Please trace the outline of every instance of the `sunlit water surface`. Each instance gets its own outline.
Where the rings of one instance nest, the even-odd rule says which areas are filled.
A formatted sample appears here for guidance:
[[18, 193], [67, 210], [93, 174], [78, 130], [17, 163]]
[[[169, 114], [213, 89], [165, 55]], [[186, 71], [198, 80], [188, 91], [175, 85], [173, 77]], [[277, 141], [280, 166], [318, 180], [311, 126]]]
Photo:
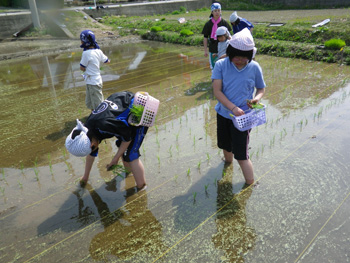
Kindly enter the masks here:
[[64, 140], [74, 126], [76, 118], [84, 120], [90, 112], [85, 106], [85, 86], [79, 69], [80, 51], [55, 56], [0, 64], [1, 119], [0, 198], [0, 262], [267, 262], [350, 262], [350, 226], [349, 131], [349, 67], [308, 61], [262, 56], [256, 58], [262, 67], [267, 86], [265, 98], [267, 122], [251, 131], [250, 156], [254, 165], [257, 184], [253, 187], [244, 188], [244, 179], [237, 164], [224, 165], [221, 154], [216, 145], [216, 117], [207, 60], [203, 56], [201, 48], [147, 42], [103, 49], [113, 62], [102, 67], [104, 97], [118, 91], [146, 91], [161, 101], [156, 125], [150, 128], [142, 148], [142, 160], [145, 166], [148, 189], [136, 194], [134, 178], [106, 171], [105, 166], [116, 152], [114, 140], [107, 140], [100, 148], [99, 156], [93, 167], [89, 183], [85, 188], [81, 188], [78, 182], [84, 170], [85, 160], [70, 155], [64, 148]]

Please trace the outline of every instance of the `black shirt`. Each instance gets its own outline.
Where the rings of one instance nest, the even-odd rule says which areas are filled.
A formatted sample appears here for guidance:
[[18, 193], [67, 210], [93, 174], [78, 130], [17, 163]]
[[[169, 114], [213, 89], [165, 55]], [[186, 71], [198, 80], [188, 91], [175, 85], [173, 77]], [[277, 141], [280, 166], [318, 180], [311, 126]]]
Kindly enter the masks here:
[[126, 91], [114, 93], [105, 100], [91, 113], [86, 122], [85, 125], [92, 134], [100, 141], [104, 139], [115, 137], [124, 141], [131, 141], [135, 134], [137, 127], [128, 124], [128, 119], [130, 111], [129, 107], [132, 103], [133, 96], [135, 95], [131, 92]]
[[[209, 52], [212, 53], [217, 53], [218, 51], [218, 47], [217, 49], [218, 43], [218, 41], [210, 37], [211, 35], [213, 24], [210, 17], [210, 20], [206, 22], [206, 23], [203, 28], [202, 33], [206, 39], [207, 38], [208, 38], [209, 46]], [[231, 26], [230, 24], [223, 19], [221, 17], [221, 21], [218, 23], [218, 27], [223, 26], [225, 26], [228, 30], [230, 32], [232, 31]]]

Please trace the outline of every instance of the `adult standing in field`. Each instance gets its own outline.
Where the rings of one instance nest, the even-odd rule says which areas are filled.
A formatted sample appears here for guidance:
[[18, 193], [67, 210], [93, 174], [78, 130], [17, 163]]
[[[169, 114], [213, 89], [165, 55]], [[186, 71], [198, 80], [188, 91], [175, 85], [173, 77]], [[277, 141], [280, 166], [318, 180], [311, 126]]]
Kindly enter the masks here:
[[232, 26], [233, 34], [235, 34], [239, 32], [245, 28], [248, 28], [252, 34], [252, 32], [254, 27], [253, 24], [244, 18], [238, 16], [236, 11], [234, 11], [231, 15], [229, 19], [230, 22]]
[[110, 61], [106, 55], [101, 51], [96, 41], [94, 33], [90, 30], [83, 30], [80, 35], [81, 45], [80, 47], [84, 49], [80, 63], [80, 69], [84, 72], [83, 76], [86, 83], [86, 106], [93, 111], [104, 99], [102, 91], [102, 78], [100, 72], [100, 63], [110, 63]]
[[248, 147], [250, 136], [250, 130], [242, 132], [235, 128], [232, 119], [230, 115], [240, 116], [245, 114], [245, 110], [252, 106], [251, 104], [258, 103], [263, 96], [265, 91], [265, 84], [261, 68], [259, 64], [252, 60], [254, 47], [254, 41], [250, 31], [246, 28], [232, 36], [226, 51], [227, 57], [217, 61], [212, 74], [213, 88], [214, 94], [218, 101], [215, 109], [217, 112], [217, 139], [218, 147], [223, 150], [225, 163], [232, 163], [233, 158], [237, 160], [240, 166], [247, 184], [251, 185], [254, 181], [253, 165], [249, 158]]
[[[230, 24], [221, 17], [221, 5], [218, 3], [213, 3], [211, 6], [211, 13], [209, 21], [206, 22], [203, 28], [202, 33], [204, 37], [203, 39], [204, 51], [204, 56], [206, 57], [210, 56], [209, 57], [210, 68], [213, 69], [216, 61], [217, 60], [218, 46], [218, 42], [216, 34], [218, 27], [224, 26], [230, 31], [232, 30]], [[208, 46], [209, 48], [209, 54], [208, 51]]]

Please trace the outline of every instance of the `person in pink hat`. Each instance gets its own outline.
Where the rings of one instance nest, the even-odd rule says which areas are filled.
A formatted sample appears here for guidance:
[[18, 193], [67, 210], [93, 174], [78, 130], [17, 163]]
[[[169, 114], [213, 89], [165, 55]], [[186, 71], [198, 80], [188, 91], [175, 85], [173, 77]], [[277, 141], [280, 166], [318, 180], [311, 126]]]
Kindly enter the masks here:
[[[249, 159], [248, 146], [250, 135], [250, 130], [242, 132], [235, 128], [230, 114], [237, 116], [241, 116], [250, 108], [252, 103], [259, 103], [265, 92], [265, 84], [261, 67], [257, 62], [252, 60], [255, 44], [249, 29], [246, 28], [232, 36], [226, 51], [227, 57], [216, 62], [213, 72], [212, 71], [213, 90], [218, 102], [214, 109], [217, 111], [217, 137], [218, 147], [223, 150], [225, 163], [232, 163], [234, 158], [237, 160], [242, 170], [246, 184], [254, 184], [254, 175], [252, 161]], [[248, 99], [251, 104], [247, 103]]]
[[[203, 36], [204, 54], [205, 57], [209, 57], [210, 68], [213, 69], [217, 58], [216, 54], [218, 53], [218, 42], [216, 34], [217, 29], [222, 26], [224, 26], [230, 31], [232, 30], [230, 25], [227, 21], [222, 18], [221, 17], [221, 5], [218, 3], [213, 3], [211, 6], [211, 13], [209, 19], [204, 26], [202, 32]], [[209, 48], [209, 52], [208, 54], [208, 50]]]

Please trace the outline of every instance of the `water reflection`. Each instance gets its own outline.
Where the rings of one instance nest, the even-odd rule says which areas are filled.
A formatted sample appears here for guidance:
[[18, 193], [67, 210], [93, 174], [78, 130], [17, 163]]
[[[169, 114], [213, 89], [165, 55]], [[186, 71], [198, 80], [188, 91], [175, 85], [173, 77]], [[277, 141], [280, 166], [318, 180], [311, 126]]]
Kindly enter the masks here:
[[257, 235], [256, 235], [255, 230], [247, 226], [247, 222], [245, 208], [248, 200], [252, 193], [252, 187], [244, 186], [239, 194], [234, 194], [232, 181], [233, 177], [233, 166], [225, 164], [222, 175], [222, 177], [217, 183], [217, 208], [218, 212], [215, 220], [217, 231], [212, 237], [212, 241], [217, 249], [223, 250], [225, 253], [225, 257], [224, 262], [244, 262], [244, 255], [254, 246]]
[[[84, 105], [85, 97], [85, 86], [79, 66], [82, 51], [67, 53], [49, 57], [45, 56], [38, 59], [32, 59], [19, 63], [15, 62], [0, 66], [0, 90], [2, 94], [0, 102], [4, 109], [12, 109], [1, 112], [0, 116], [3, 123], [0, 127], [0, 134], [6, 134], [5, 139], [0, 141], [0, 147], [9, 150], [6, 158], [1, 158], [1, 167], [30, 167], [34, 161], [44, 159], [46, 155], [61, 148], [64, 144], [63, 139], [70, 122], [77, 118], [82, 118], [88, 114]], [[111, 59], [112, 63], [101, 68], [101, 73], [104, 84], [103, 90], [106, 95], [123, 90], [137, 91], [136, 88], [148, 91], [156, 86], [161, 82], [179, 74], [187, 74], [187, 82], [191, 83], [189, 72], [195, 69], [203, 69], [199, 59], [194, 56], [190, 56], [185, 60], [178, 54], [182, 54], [172, 46], [157, 47], [153, 44], [128, 45], [108, 48], [106, 52]], [[29, 138], [30, 145], [23, 138]]]
[[125, 260], [133, 258], [146, 260], [145, 257], [154, 258], [162, 251], [167, 250], [163, 242], [162, 230], [162, 226], [157, 220], [147, 206], [147, 195], [145, 191], [136, 194], [134, 184], [131, 186], [127, 186], [126, 196], [125, 194], [126, 205], [114, 212], [109, 211], [108, 207], [98, 195], [95, 191], [88, 190], [95, 204], [98, 208], [102, 223], [104, 227], [104, 231], [99, 233], [92, 238], [89, 249], [91, 257], [95, 260], [105, 260], [110, 259], [111, 254], [119, 259]]

